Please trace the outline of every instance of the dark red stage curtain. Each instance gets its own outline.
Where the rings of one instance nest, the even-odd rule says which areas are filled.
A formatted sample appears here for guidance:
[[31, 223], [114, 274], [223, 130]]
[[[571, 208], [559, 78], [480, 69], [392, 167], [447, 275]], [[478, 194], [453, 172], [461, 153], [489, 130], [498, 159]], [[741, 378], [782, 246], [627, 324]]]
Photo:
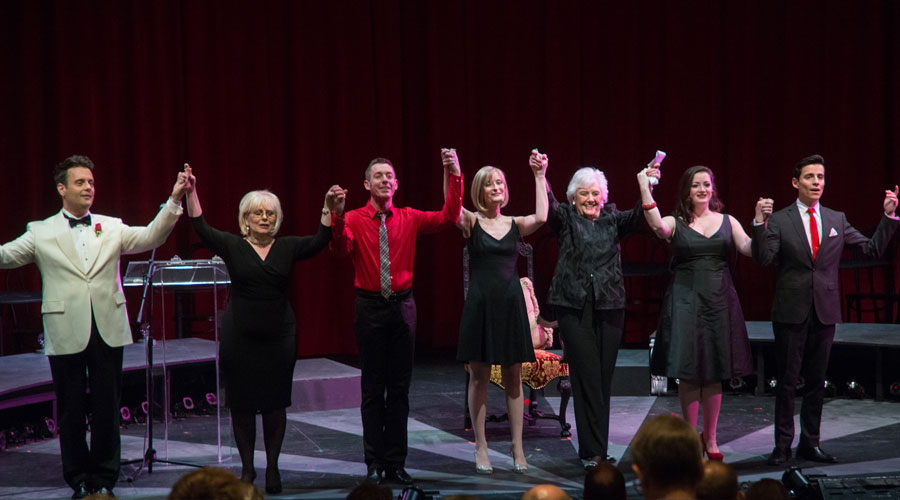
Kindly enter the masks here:
[[[858, 228], [868, 231], [877, 224], [884, 190], [897, 182], [900, 63], [900, 6], [891, 1], [839, 2], [813, 1], [426, 1], [416, 0], [352, 1], [62, 1], [8, 0], [0, 3], [0, 59], [2, 63], [0, 137], [6, 193], [1, 202], [0, 240], [9, 241], [23, 232], [27, 221], [47, 217], [60, 208], [49, 170], [60, 158], [77, 153], [89, 155], [97, 163], [97, 213], [117, 214], [132, 225], [146, 223], [169, 193], [180, 165], [189, 161], [195, 169], [206, 217], [216, 227], [235, 231], [238, 199], [248, 190], [268, 187], [281, 196], [285, 212], [284, 234], [312, 234], [326, 189], [335, 182], [349, 188], [349, 207], [364, 205], [363, 171], [370, 158], [384, 156], [394, 160], [400, 183], [397, 204], [438, 210], [442, 202], [439, 147], [456, 147], [469, 181], [477, 168], [488, 163], [506, 169], [512, 197], [507, 214], [524, 214], [533, 209], [533, 187], [526, 156], [534, 146], [551, 155], [549, 176], [559, 197], [577, 166], [593, 165], [605, 170], [610, 182], [610, 201], [629, 208], [638, 199], [634, 175], [660, 148], [669, 152], [657, 198], [665, 214], [672, 210], [678, 176], [688, 166], [702, 163], [714, 169], [727, 210], [748, 225], [758, 196], [774, 197], [779, 208], [793, 201], [790, 166], [805, 154], [822, 153], [829, 164], [825, 205], [845, 211]], [[325, 253], [297, 267], [292, 299], [299, 318], [300, 356], [354, 352], [352, 266]], [[419, 318], [418, 344], [423, 350], [455, 345], [462, 300], [460, 234], [452, 230], [420, 239], [415, 279]], [[747, 319], [767, 319], [773, 276], [740, 257], [735, 277]], [[542, 232], [536, 235], [539, 296], [546, 296], [556, 251]], [[184, 221], [159, 255], [205, 256], [191, 250], [198, 240]]]

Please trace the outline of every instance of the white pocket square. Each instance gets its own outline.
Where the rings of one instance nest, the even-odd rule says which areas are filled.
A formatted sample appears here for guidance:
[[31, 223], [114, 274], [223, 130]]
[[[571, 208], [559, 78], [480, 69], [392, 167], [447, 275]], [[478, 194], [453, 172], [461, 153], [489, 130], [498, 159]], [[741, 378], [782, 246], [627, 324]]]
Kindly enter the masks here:
[[829, 234], [829, 238], [838, 236], [838, 235], [837, 231], [833, 228], [832, 227]]

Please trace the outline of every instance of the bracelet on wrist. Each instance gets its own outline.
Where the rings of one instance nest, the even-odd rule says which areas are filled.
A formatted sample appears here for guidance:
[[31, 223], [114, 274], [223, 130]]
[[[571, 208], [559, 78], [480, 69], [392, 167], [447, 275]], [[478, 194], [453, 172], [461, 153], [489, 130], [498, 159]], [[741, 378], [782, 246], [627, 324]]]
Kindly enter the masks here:
[[651, 210], [657, 207], [657, 203], [654, 201], [648, 204], [642, 204], [642, 209], [646, 211]]

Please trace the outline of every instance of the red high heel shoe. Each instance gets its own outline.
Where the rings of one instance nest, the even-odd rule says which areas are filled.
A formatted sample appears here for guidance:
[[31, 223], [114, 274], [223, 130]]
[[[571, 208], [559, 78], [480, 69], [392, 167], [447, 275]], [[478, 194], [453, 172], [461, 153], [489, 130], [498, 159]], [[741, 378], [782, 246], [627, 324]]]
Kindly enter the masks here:
[[722, 463], [724, 456], [721, 452], [709, 452], [707, 448], [706, 442], [703, 433], [700, 433], [700, 437], [703, 448], [703, 451], [709, 460], [718, 461]]

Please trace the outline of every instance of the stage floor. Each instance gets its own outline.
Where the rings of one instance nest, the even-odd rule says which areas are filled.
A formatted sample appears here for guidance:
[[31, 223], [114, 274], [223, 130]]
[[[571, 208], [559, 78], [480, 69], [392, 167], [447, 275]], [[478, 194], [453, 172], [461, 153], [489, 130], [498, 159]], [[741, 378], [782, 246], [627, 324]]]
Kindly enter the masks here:
[[[534, 484], [555, 483], [579, 499], [584, 472], [577, 454], [577, 428], [571, 440], [559, 438], [559, 424], [545, 419], [525, 428], [524, 439], [530, 469], [526, 475], [514, 474], [508, 452], [510, 444], [507, 422], [487, 424], [494, 472], [492, 476], [475, 475], [473, 434], [462, 428], [464, 372], [451, 353], [418, 356], [412, 386], [407, 469], [421, 488], [444, 496], [463, 492], [489, 499], [517, 499]], [[361, 425], [358, 408], [302, 410], [304, 402], [295, 400], [295, 409], [290, 410], [287, 434], [280, 463], [286, 499], [341, 499], [363, 476]], [[827, 399], [823, 416], [823, 448], [841, 458], [841, 464], [825, 466], [796, 460], [807, 474], [838, 476], [858, 474], [900, 475], [900, 403], [889, 401]], [[744, 394], [724, 396], [719, 429], [719, 443], [727, 461], [736, 467], [742, 482], [767, 477], [780, 478], [784, 469], [763, 464], [773, 445], [773, 397]], [[48, 439], [0, 452], [0, 498], [65, 499], [72, 494], [61, 478], [58, 440]], [[161, 458], [227, 467], [239, 474], [240, 465], [235, 450], [225, 447], [223, 463], [217, 464], [215, 418], [194, 416], [171, 423], [168, 443], [157, 440], [155, 446]], [[628, 444], [639, 426], [647, 417], [680, 412], [676, 395], [661, 396], [622, 396], [613, 398], [609, 453], [619, 458], [618, 466], [631, 484]], [[164, 499], [175, 481], [191, 468], [155, 463], [152, 474], [141, 473], [134, 482], [120, 482], [114, 490], [120, 499]], [[123, 431], [123, 460], [143, 455], [145, 425], [132, 425]], [[504, 413], [503, 394], [493, 387], [489, 395], [489, 413]], [[265, 459], [259, 434], [256, 459], [259, 476], [256, 485], [263, 489]], [[546, 412], [558, 407], [559, 399], [551, 387], [539, 406]], [[231, 444], [226, 422], [223, 443]], [[573, 405], [569, 406], [568, 421], [574, 423]], [[132, 473], [132, 466], [124, 466], [123, 475]], [[629, 485], [630, 498], [640, 498]], [[392, 484], [395, 496], [402, 488]], [[350, 365], [353, 359], [337, 359]]]

